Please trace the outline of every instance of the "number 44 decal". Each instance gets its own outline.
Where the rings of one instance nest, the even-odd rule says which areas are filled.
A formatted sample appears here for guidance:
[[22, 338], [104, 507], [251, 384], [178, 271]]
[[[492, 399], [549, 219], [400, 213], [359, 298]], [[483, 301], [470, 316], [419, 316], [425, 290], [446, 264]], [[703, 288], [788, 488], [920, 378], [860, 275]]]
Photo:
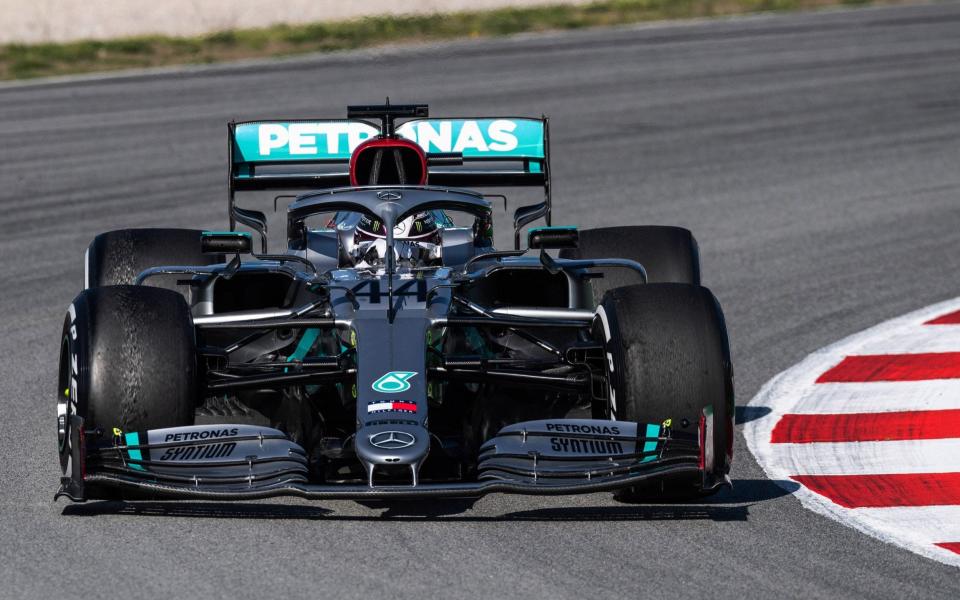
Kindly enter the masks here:
[[418, 373], [415, 372], [393, 371], [385, 374], [375, 381], [372, 385], [372, 389], [381, 393], [398, 393], [407, 391], [411, 387], [408, 381]]

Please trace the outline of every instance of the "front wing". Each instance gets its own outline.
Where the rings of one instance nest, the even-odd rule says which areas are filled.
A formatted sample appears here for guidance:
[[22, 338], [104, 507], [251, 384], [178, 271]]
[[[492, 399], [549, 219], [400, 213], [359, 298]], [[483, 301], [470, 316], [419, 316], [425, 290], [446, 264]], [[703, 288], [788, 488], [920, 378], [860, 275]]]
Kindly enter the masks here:
[[[375, 499], [440, 497], [472, 498], [491, 493], [542, 495], [566, 495], [614, 490], [668, 477], [701, 478], [703, 490], [713, 489], [729, 481], [714, 474], [711, 453], [704, 450], [712, 447], [712, 420], [705, 410], [697, 435], [685, 435], [672, 431], [669, 423], [640, 425], [624, 422], [575, 419], [557, 419], [525, 422], [507, 426], [480, 448], [477, 480], [458, 482], [420, 482], [415, 485], [319, 484], [309, 482], [307, 453], [278, 430], [248, 425], [205, 425], [127, 433], [115, 430], [111, 436], [85, 431], [81, 417], [71, 416], [69, 460], [57, 495], [77, 501], [121, 496], [142, 499], [246, 500], [280, 496], [296, 496], [308, 499]], [[85, 438], [89, 432], [99, 438], [90, 444]]]

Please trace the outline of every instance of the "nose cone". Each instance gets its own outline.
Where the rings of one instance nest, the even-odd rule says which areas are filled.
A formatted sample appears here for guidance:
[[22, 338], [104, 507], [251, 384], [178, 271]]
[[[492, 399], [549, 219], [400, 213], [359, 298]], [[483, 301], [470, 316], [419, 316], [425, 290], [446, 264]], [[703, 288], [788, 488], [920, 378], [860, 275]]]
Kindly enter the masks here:
[[356, 436], [356, 454], [367, 470], [370, 484], [372, 487], [374, 469], [381, 465], [410, 465], [413, 485], [416, 485], [418, 470], [429, 452], [430, 440], [428, 431], [423, 427], [411, 424], [391, 423], [379, 423], [360, 428]]

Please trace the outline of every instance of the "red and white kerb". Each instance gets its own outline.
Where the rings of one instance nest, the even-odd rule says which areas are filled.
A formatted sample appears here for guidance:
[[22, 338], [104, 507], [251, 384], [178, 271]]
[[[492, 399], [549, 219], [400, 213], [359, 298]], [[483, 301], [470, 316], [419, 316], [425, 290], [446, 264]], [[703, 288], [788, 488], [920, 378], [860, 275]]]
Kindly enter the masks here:
[[764, 409], [760, 417], [747, 422], [743, 429], [750, 447], [770, 478], [796, 488], [795, 494], [806, 507], [880, 539], [944, 563], [960, 566], [960, 297], [887, 322], [822, 349], [768, 383], [749, 405]]

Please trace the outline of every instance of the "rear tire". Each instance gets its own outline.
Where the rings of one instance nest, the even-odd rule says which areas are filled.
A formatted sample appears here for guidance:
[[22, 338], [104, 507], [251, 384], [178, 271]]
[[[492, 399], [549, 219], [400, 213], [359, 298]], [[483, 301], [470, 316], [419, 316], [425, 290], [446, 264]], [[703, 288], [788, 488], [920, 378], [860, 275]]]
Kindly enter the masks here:
[[[729, 348], [723, 314], [713, 294], [705, 287], [683, 284], [643, 284], [619, 288], [606, 293], [597, 312], [596, 335], [604, 341], [606, 355], [612, 416], [616, 419], [641, 423], [659, 423], [671, 418], [674, 431], [697, 433], [701, 412], [708, 406], [713, 408], [715, 473], [721, 481], [729, 471], [732, 449], [734, 402]], [[627, 501], [670, 498], [683, 499], [696, 498], [704, 493], [700, 477], [657, 481], [647, 486], [629, 488], [618, 493], [617, 499]]]
[[[138, 274], [149, 268], [159, 266], [201, 266], [221, 263], [225, 260], [223, 254], [205, 254], [201, 252], [201, 230], [157, 228], [153, 229], [128, 229], [112, 231], [98, 235], [89, 246], [86, 258], [86, 288], [95, 288], [105, 286], [134, 284]], [[183, 275], [158, 275], [146, 280], [147, 285], [185, 292], [185, 288], [177, 286], [177, 280], [189, 277]]]
[[189, 308], [181, 295], [168, 290], [139, 286], [115, 286], [84, 290], [71, 305], [64, 323], [61, 351], [58, 396], [60, 414], [76, 414], [83, 418], [86, 431], [98, 429], [108, 435], [115, 428], [125, 431], [140, 431], [193, 424], [198, 395], [198, 380], [194, 329]]
[[[577, 248], [560, 250], [560, 257], [575, 259], [621, 258], [633, 260], [644, 266], [647, 272], [648, 283], [683, 283], [693, 285], [701, 285], [700, 266], [698, 246], [691, 232], [684, 228], [668, 226], [624, 226], [584, 230], [579, 233], [579, 243]], [[593, 306], [597, 306], [607, 291], [616, 288], [640, 283], [639, 276], [631, 270], [623, 268], [598, 269], [604, 273], [603, 278], [591, 279], [593, 293]]]

